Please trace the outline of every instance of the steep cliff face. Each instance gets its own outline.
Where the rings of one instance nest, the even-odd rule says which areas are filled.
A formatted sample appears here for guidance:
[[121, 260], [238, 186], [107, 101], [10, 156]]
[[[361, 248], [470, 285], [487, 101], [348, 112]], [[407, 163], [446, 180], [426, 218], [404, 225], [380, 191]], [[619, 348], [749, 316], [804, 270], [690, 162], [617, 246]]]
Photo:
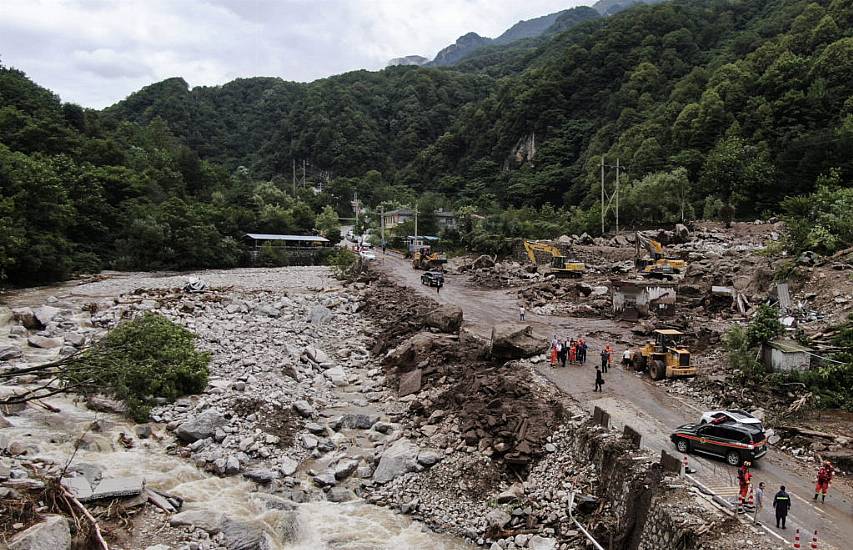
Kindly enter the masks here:
[[445, 66], [452, 65], [473, 52], [486, 45], [492, 43], [491, 38], [483, 37], [473, 32], [471, 32], [458, 38], [455, 43], [439, 51], [435, 58], [429, 65], [434, 66]]

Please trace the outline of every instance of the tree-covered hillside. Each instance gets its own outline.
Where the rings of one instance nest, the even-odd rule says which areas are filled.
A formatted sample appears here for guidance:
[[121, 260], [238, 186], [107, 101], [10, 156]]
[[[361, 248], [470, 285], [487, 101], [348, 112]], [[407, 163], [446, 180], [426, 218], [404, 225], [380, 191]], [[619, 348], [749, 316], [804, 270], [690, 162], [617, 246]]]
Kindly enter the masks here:
[[[601, 163], [620, 163], [623, 198], [620, 210], [622, 226], [675, 222], [685, 216], [748, 218], [770, 212], [783, 214], [793, 229], [792, 246], [831, 251], [853, 241], [853, 196], [850, 189], [853, 143], [853, 0], [679, 0], [651, 5], [639, 5], [611, 16], [571, 22], [570, 30], [485, 48], [453, 68], [391, 67], [379, 72], [358, 71], [303, 84], [272, 78], [241, 79], [222, 86], [191, 89], [178, 77], [148, 87], [100, 113], [64, 103], [14, 69], [0, 67], [0, 275], [17, 284], [47, 280], [101, 267], [135, 268], [231, 266], [239, 261], [239, 240], [243, 231], [306, 232], [332, 225], [335, 213], [346, 217], [355, 191], [366, 206], [413, 204], [417, 193], [423, 211], [440, 206], [462, 210], [464, 234], [448, 236], [468, 245], [495, 244], [494, 234], [538, 238], [598, 229]], [[305, 162], [309, 185], [292, 187], [292, 166]], [[471, 224], [473, 211], [487, 215], [483, 223]]]

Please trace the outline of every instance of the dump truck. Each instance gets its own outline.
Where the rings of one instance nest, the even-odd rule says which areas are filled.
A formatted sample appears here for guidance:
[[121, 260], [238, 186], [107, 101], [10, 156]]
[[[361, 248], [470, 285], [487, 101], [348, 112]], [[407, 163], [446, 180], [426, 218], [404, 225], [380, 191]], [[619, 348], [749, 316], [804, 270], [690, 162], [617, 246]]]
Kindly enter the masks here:
[[551, 257], [550, 268], [550, 273], [558, 277], [581, 277], [586, 271], [585, 264], [577, 260], [570, 260], [565, 257], [558, 248], [546, 243], [532, 242], [525, 240], [524, 247], [529, 259], [534, 265], [538, 265], [538, 263], [535, 252], [543, 252]]
[[665, 378], [686, 377], [695, 376], [698, 369], [690, 364], [690, 351], [678, 342], [683, 333], [673, 329], [656, 329], [654, 333], [655, 341], [649, 341], [633, 353], [632, 363], [635, 370], [643, 371], [647, 370], [652, 380], [660, 380]]
[[[681, 258], [668, 257], [664, 254], [664, 250], [662, 244], [656, 240], [645, 237], [638, 232], [636, 235], [636, 245], [637, 249], [635, 261], [636, 268], [642, 276], [652, 278], [671, 280], [677, 275], [684, 272], [687, 267], [687, 262]], [[640, 252], [641, 244], [649, 254], [641, 258]]]

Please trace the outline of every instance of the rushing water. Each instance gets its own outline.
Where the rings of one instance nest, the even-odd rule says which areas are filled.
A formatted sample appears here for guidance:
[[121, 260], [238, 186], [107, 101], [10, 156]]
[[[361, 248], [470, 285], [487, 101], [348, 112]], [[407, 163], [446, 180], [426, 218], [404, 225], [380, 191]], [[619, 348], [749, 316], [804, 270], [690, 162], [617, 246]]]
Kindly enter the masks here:
[[[131, 476], [143, 477], [148, 486], [185, 498], [183, 510], [203, 510], [220, 513], [249, 522], [264, 529], [277, 544], [277, 550], [298, 550], [439, 549], [454, 550], [472, 547], [455, 538], [430, 532], [421, 525], [386, 509], [358, 501], [339, 504], [321, 501], [298, 505], [295, 536], [284, 536], [293, 530], [292, 513], [266, 509], [261, 499], [255, 497], [256, 485], [239, 477], [219, 478], [202, 471], [187, 461], [166, 453], [163, 445], [154, 439], [140, 440], [135, 448], [126, 449], [116, 443], [120, 432], [132, 433], [132, 426], [114, 415], [95, 413], [80, 407], [68, 399], [51, 398], [50, 403], [62, 410], [57, 414], [31, 407], [18, 415], [6, 417], [14, 426], [0, 431], [0, 442], [21, 441], [28, 449], [28, 458], [42, 458], [64, 464], [74, 452], [75, 441], [84, 433], [84, 445], [77, 451], [72, 464], [92, 464], [101, 468], [104, 478]], [[98, 433], [88, 428], [97, 419], [103, 427]]]

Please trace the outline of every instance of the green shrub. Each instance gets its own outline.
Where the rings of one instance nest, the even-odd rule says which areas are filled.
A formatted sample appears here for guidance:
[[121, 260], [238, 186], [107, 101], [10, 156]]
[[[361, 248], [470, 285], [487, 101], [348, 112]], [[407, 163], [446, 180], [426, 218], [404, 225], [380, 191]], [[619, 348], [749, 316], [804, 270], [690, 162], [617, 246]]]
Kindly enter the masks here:
[[739, 377], [745, 381], [755, 381], [761, 379], [765, 373], [765, 369], [758, 357], [757, 349], [749, 343], [748, 330], [739, 325], [734, 325], [723, 335], [723, 343], [726, 350], [729, 363], [737, 372]]
[[779, 319], [779, 310], [775, 307], [764, 305], [760, 305], [756, 314], [750, 322], [746, 332], [747, 342], [750, 348], [756, 348], [762, 344], [767, 342], [779, 335], [785, 330]]
[[346, 277], [352, 274], [356, 267], [360, 262], [359, 256], [345, 248], [338, 248], [327, 257], [327, 265], [331, 266], [337, 276], [341, 278]]
[[61, 377], [68, 386], [78, 386], [81, 393], [103, 393], [123, 401], [127, 406], [129, 415], [136, 421], [146, 421], [155, 396], [172, 400], [185, 395], [198, 393], [204, 390], [207, 384], [210, 353], [196, 350], [195, 343], [196, 335], [158, 314], [146, 313], [141, 317], [121, 323], [97, 343], [70, 362]]

